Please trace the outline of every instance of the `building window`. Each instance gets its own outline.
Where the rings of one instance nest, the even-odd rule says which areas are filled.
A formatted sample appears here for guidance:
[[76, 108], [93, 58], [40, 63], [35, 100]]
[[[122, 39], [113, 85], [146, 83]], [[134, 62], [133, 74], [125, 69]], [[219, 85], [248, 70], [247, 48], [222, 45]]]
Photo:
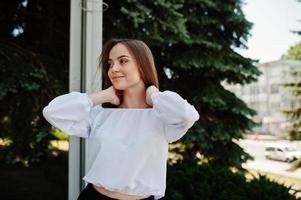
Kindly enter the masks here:
[[300, 107], [300, 100], [291, 100], [290, 103], [291, 109], [294, 110], [301, 108]]
[[275, 111], [279, 111], [280, 109], [280, 102], [274, 102], [276, 103], [271, 103], [271, 110]]
[[280, 93], [279, 92], [279, 86], [277, 84], [273, 84], [272, 86], [271, 84], [271, 93], [274, 94]]
[[255, 95], [259, 94], [259, 89], [257, 85], [252, 85], [250, 88], [250, 93], [251, 95]]

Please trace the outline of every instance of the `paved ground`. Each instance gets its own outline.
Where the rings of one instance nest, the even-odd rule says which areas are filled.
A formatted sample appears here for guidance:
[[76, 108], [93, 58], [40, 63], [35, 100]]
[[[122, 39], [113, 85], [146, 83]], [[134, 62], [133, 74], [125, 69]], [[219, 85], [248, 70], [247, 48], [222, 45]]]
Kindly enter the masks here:
[[301, 150], [301, 142], [292, 142], [280, 140], [276, 141], [264, 140], [257, 140], [248, 139], [244, 140], [240, 140], [239, 142], [240, 146], [244, 148], [246, 152], [247, 152], [255, 158], [254, 161], [248, 161], [245, 165], [244, 163], [244, 167], [254, 169], [271, 172], [277, 174], [281, 175], [295, 178], [299, 178], [301, 182], [301, 169], [299, 169], [295, 171], [288, 171], [288, 170], [291, 166], [291, 164], [286, 162], [270, 160], [265, 158], [265, 146], [272, 143], [289, 143], [289, 144], [297, 149]]
[[[271, 174], [276, 174], [275, 179], [274, 180], [280, 183], [282, 183], [288, 186], [292, 186], [292, 188], [298, 191], [301, 191], [301, 169], [293, 171], [287, 171], [291, 168], [291, 164], [286, 162], [272, 160], [266, 159], [265, 154], [265, 146], [274, 143], [288, 143], [296, 149], [301, 150], [301, 142], [292, 142], [280, 140], [274, 140], [270, 138], [268, 139], [250, 139], [240, 140], [238, 143], [244, 150], [254, 157], [254, 161], [249, 161], [242, 166], [249, 170], [253, 171], [257, 171], [265, 173], [268, 173], [270, 178], [274, 176]], [[301, 197], [301, 192], [297, 192], [296, 196]], [[280, 176], [282, 178], [276, 178]]]

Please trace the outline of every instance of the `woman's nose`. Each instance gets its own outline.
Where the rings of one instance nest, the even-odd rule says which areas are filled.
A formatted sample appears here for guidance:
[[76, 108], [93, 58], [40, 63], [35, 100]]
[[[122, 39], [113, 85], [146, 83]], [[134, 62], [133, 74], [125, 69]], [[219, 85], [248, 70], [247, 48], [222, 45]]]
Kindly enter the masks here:
[[112, 69], [112, 71], [119, 71], [120, 68], [118, 64], [113, 64]]

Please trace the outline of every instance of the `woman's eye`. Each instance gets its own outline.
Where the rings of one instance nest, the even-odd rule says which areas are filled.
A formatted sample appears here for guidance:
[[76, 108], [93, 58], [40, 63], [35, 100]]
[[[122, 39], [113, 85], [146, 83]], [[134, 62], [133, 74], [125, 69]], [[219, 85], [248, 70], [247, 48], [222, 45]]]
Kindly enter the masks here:
[[128, 62], [129, 61], [125, 59], [121, 59], [120, 62], [122, 64], [124, 64]]

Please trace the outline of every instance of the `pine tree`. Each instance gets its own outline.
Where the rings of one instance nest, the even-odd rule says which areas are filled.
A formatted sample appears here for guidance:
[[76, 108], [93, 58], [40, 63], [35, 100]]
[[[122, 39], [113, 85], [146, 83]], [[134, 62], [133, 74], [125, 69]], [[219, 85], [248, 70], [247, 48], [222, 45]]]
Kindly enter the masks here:
[[241, 8], [243, 2], [239, 0], [196, 0], [186, 1], [180, 0], [150, 1], [129, 0], [125, 1], [106, 1], [110, 7], [104, 14], [104, 41], [112, 37], [138, 38], [146, 42], [150, 47], [154, 54], [162, 90], [170, 89], [177, 92], [184, 97], [198, 109], [201, 118], [190, 131], [179, 141], [187, 145], [185, 157], [193, 156], [198, 152], [205, 156], [208, 160], [213, 160], [225, 166], [233, 166], [240, 168], [242, 163], [250, 157], [232, 140], [242, 138], [244, 133], [252, 129], [254, 122], [250, 120], [250, 116], [254, 115], [255, 111], [249, 109], [245, 103], [223, 87], [222, 82], [243, 84], [255, 81], [259, 72], [253, 64], [253, 60], [246, 58], [235, 52], [233, 48], [246, 48], [246, 44], [252, 24], [246, 20]]
[[[52, 98], [68, 91], [69, 33], [69, 14], [70, 2], [57, 0], [51, 1], [29, 1], [10, 0], [10, 1], [0, 1], [0, 80], [0, 138], [9, 141], [9, 145], [0, 145], [0, 159], [1, 163], [13, 163], [20, 162], [27, 165], [32, 162], [36, 162], [48, 155], [49, 140], [54, 138], [51, 134], [51, 127], [42, 116], [42, 108], [47, 105]], [[22, 4], [26, 2], [26, 7]]]

